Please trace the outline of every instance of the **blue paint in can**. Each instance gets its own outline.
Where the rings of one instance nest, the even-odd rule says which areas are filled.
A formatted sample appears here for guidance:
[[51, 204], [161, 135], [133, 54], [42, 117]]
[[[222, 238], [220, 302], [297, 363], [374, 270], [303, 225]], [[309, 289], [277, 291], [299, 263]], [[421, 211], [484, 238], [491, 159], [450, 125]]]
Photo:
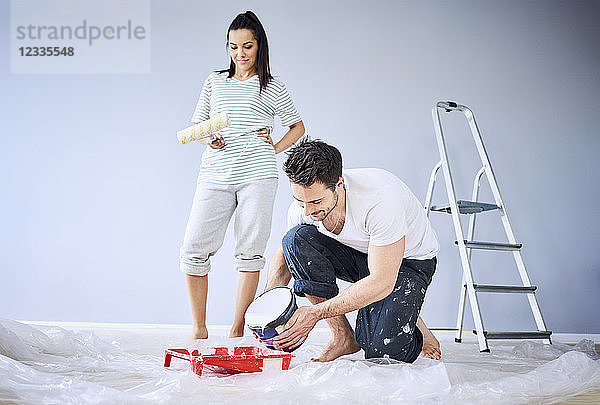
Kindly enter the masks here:
[[[259, 295], [249, 306], [245, 317], [247, 326], [254, 334], [257, 338], [266, 344], [268, 348], [276, 349], [273, 343], [273, 339], [283, 332], [286, 323], [292, 316], [298, 307], [293, 292], [287, 287], [276, 287]], [[285, 348], [284, 351], [290, 352], [296, 349]]]

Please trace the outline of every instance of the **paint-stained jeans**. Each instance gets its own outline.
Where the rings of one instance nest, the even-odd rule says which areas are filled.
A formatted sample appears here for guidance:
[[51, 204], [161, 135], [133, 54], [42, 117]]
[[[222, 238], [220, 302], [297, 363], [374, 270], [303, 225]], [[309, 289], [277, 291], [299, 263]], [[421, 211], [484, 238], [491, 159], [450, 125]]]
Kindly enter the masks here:
[[[418, 356], [423, 346], [423, 336], [416, 326], [417, 319], [428, 287], [435, 271], [437, 258], [425, 260], [404, 259], [400, 268], [394, 290], [385, 298], [360, 309], [357, 317], [355, 335], [360, 346], [365, 352], [366, 358], [383, 358], [387, 357], [406, 362], [413, 362]], [[309, 295], [329, 299], [339, 294], [336, 278], [355, 283], [369, 274], [366, 254], [345, 245], [321, 233], [312, 225], [299, 225], [289, 230], [283, 239], [282, 245], [286, 262], [294, 278], [294, 292], [300, 296]]]

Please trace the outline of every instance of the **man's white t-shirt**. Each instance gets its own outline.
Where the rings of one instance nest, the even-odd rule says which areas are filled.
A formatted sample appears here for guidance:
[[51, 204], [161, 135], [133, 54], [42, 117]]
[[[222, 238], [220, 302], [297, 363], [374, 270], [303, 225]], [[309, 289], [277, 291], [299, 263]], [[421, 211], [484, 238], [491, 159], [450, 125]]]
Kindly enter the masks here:
[[343, 170], [343, 175], [346, 192], [346, 213], [344, 226], [338, 235], [329, 232], [320, 221], [316, 221], [303, 215], [304, 210], [296, 202], [292, 203], [288, 211], [288, 229], [300, 224], [313, 224], [322, 233], [344, 244], [364, 253], [368, 252], [369, 245], [380, 246], [391, 244], [405, 237], [405, 249], [404, 258], [421, 260], [434, 258], [439, 250], [438, 240], [426, 215], [425, 209], [404, 182], [391, 173], [382, 169], [369, 168]]

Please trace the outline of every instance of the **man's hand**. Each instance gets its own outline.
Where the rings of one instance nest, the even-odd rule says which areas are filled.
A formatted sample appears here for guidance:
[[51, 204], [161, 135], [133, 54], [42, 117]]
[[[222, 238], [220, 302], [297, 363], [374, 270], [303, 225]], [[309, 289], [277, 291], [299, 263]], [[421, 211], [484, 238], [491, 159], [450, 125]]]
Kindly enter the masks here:
[[304, 342], [315, 325], [320, 319], [316, 305], [311, 307], [303, 306], [298, 308], [288, 322], [286, 323], [284, 332], [278, 336], [274, 338], [277, 348], [288, 348], [292, 349], [298, 347]]

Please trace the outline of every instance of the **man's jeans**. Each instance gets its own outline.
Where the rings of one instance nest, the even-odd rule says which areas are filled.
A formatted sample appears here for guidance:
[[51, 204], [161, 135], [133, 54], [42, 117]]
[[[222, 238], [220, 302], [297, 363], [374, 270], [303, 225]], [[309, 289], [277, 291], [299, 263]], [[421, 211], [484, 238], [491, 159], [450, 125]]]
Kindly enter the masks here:
[[[437, 258], [425, 260], [403, 259], [393, 291], [385, 298], [361, 308], [358, 312], [355, 334], [360, 347], [364, 350], [366, 358], [390, 358], [411, 363], [417, 358], [422, 349], [423, 337], [416, 325], [417, 319], [429, 284], [435, 271]], [[355, 282], [369, 275], [367, 255], [320, 233], [314, 225], [298, 225], [287, 232], [283, 239], [282, 246], [286, 262], [295, 280], [293, 288], [295, 293], [300, 296], [309, 295], [329, 299], [339, 294], [336, 278], [351, 282]]]

